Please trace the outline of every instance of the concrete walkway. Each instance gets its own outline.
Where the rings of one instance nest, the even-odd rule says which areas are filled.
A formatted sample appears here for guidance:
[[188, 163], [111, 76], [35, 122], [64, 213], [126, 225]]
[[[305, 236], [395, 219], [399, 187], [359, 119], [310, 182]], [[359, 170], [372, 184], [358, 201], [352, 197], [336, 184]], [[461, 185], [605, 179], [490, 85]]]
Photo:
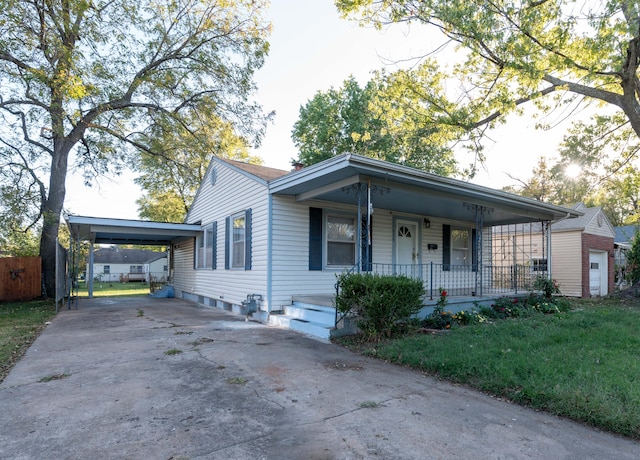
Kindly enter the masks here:
[[517, 459], [640, 459], [640, 444], [537, 411], [525, 409], [465, 388], [441, 382], [418, 372], [359, 356], [334, 345], [318, 342], [293, 332], [250, 322], [216, 309], [204, 308], [175, 299], [126, 298], [81, 300], [78, 310], [62, 311], [46, 329], [0, 387], [0, 458], [15, 459]]

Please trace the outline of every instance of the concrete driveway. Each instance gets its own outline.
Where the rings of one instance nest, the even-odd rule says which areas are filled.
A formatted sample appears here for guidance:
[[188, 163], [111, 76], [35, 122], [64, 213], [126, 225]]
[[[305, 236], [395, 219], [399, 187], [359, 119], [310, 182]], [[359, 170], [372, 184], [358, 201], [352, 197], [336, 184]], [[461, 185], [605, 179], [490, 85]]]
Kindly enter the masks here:
[[483, 459], [640, 459], [640, 444], [549, 415], [516, 406], [468, 389], [442, 382], [415, 371], [359, 356], [332, 344], [321, 343], [293, 332], [250, 322], [217, 309], [200, 307], [177, 299], [124, 298], [81, 300], [78, 310], [61, 311], [0, 387], [0, 458], [15, 459]]

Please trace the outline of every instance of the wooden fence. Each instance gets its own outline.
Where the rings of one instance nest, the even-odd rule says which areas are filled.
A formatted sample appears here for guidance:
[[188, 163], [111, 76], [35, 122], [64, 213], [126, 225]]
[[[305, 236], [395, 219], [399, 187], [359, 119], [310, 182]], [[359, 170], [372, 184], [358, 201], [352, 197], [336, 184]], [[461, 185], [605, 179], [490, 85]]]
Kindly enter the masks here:
[[29, 300], [40, 297], [42, 292], [41, 269], [41, 257], [9, 257], [7, 258], [0, 258], [0, 301]]

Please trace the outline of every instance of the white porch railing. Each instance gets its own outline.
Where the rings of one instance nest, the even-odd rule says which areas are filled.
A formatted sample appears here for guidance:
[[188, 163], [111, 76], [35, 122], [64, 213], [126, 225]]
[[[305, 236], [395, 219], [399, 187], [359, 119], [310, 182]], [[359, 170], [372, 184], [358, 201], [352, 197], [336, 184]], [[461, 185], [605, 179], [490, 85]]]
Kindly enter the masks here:
[[538, 271], [529, 265], [519, 265], [503, 266], [485, 265], [481, 266], [440, 264], [433, 263], [425, 264], [389, 264], [373, 263], [370, 268], [372, 273], [388, 275], [404, 275], [409, 277], [422, 279], [426, 293], [431, 299], [439, 297], [439, 289], [446, 290], [449, 296], [480, 296], [519, 293], [532, 290], [536, 277], [548, 275], [545, 271]]

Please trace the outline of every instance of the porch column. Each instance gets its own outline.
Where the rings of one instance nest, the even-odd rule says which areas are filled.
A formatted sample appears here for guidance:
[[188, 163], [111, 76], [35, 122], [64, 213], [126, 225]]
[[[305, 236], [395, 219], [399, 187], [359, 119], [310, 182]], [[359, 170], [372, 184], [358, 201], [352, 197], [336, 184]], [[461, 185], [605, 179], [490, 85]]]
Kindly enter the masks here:
[[551, 248], [552, 250], [551, 233], [551, 222], [546, 220], [547, 243], [547, 275], [548, 279], [552, 279], [552, 255]]
[[476, 205], [475, 213], [476, 245], [475, 252], [476, 250], [475, 285], [475, 289], [476, 295], [483, 296], [483, 238], [484, 216], [485, 207]]
[[93, 242], [90, 242], [89, 255], [89, 272], [87, 277], [88, 295], [89, 299], [93, 298], [93, 281], [94, 275], [93, 271], [94, 265], [94, 246]]

